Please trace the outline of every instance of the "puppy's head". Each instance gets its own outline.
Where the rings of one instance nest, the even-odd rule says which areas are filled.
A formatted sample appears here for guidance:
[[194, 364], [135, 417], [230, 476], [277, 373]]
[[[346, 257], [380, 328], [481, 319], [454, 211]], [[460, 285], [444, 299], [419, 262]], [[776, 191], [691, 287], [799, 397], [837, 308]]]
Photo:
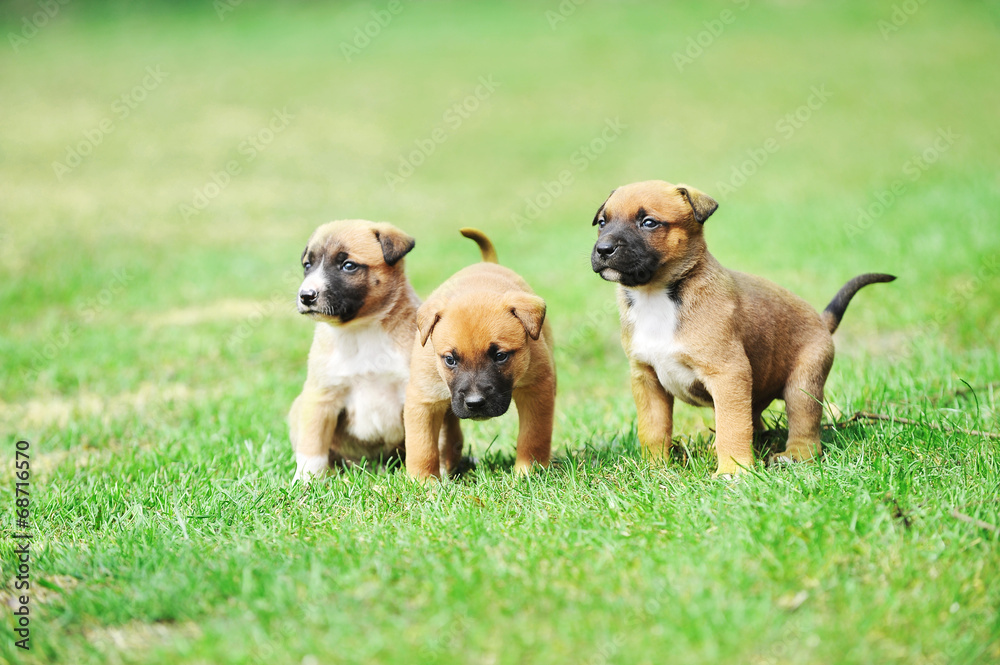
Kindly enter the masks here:
[[696, 189], [685, 185], [675, 185], [662, 181], [646, 181], [623, 186], [613, 191], [594, 217], [593, 224], [599, 227], [599, 235], [591, 256], [592, 268], [606, 280], [620, 283], [626, 286], [639, 286], [680, 274], [695, 258], [694, 253], [703, 249], [703, 223], [718, 207], [717, 201]]
[[390, 296], [405, 285], [405, 276], [402, 259], [415, 245], [414, 239], [390, 224], [356, 220], [340, 220], [321, 225], [311, 236], [301, 258], [304, 275], [298, 294], [298, 311], [316, 320], [334, 324], [343, 324], [375, 314], [394, 301]]
[[525, 292], [509, 292], [492, 298], [481, 293], [461, 294], [447, 301], [433, 298], [422, 305], [417, 314], [418, 333], [422, 344], [431, 343], [435, 353], [438, 373], [448, 386], [451, 395], [452, 409], [457, 417], [481, 420], [502, 415], [508, 410], [513, 390], [528, 369], [531, 359], [529, 339], [537, 340], [541, 334], [546, 310], [545, 301], [539, 296]]

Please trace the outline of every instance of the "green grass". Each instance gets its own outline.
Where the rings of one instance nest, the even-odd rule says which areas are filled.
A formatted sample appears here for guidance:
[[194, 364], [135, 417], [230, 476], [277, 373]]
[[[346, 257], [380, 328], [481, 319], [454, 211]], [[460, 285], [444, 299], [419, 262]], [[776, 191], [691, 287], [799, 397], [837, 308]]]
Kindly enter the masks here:
[[[688, 7], [595, 1], [582, 4], [553, 30], [546, 17], [559, 3], [410, 3], [349, 63], [339, 47], [385, 5], [289, 4], [281, 11], [246, 1], [220, 21], [210, 3], [132, 13], [118, 3], [100, 12], [70, 5], [16, 51], [5, 41], [0, 70], [0, 399], [3, 601], [14, 596], [14, 440], [32, 441], [32, 651], [16, 650], [5, 609], [0, 662], [75, 663], [987, 663], [1000, 661], [1000, 445], [996, 439], [943, 429], [1000, 432], [1000, 306], [998, 16], [991, 3], [926, 3], [884, 40], [879, 27], [894, 10], [869, 4], [720, 3]], [[456, 229], [476, 225], [494, 238], [502, 262], [518, 270], [546, 298], [557, 341], [560, 385], [553, 468], [523, 481], [512, 478], [514, 415], [465, 427], [480, 467], [466, 478], [423, 488], [397, 471], [346, 473], [306, 488], [289, 484], [294, 468], [283, 416], [302, 383], [312, 329], [292, 308], [298, 255], [312, 228], [329, 219], [354, 216], [392, 221], [419, 239], [406, 268], [421, 296], [479, 254]], [[660, 469], [641, 461], [611, 286], [590, 273], [591, 216], [612, 187], [648, 177], [688, 183], [720, 198], [722, 206], [706, 225], [709, 247], [725, 266], [765, 275], [822, 307], [847, 279], [866, 270], [895, 273], [899, 281], [863, 290], [845, 316], [827, 397], [844, 415], [863, 409], [918, 421], [920, 425], [841, 419], [823, 435], [827, 454], [818, 465], [758, 470], [737, 484], [713, 481], [712, 413], [679, 406], [674, 460]], [[448, 138], [394, 190], [385, 175], [442, 125]], [[728, 7], [736, 19], [681, 72], [673, 57]], [[57, 180], [52, 165], [108, 118], [115, 124], [80, 165]], [[231, 160], [241, 169], [204, 210], [186, 220], [180, 210]], [[773, 137], [780, 148], [735, 192], [719, 193], [741, 163]], [[444, 112], [474, 91], [481, 76], [499, 84], [457, 128], [447, 127]], [[284, 108], [294, 117], [252, 161], [239, 145]], [[143, 81], [148, 66], [168, 74], [123, 118], [114, 102]], [[805, 103], [816, 85], [831, 94], [789, 137], [777, 123]], [[572, 180], [527, 226], [514, 221], [566, 169]], [[904, 189], [860, 234], [849, 227], [898, 180]], [[578, 154], [616, 117], [626, 127], [592, 160]], [[19, 32], [34, 3], [6, 6], [0, 33]], [[913, 163], [948, 129], [958, 136], [923, 169]], [[778, 429], [785, 422], [778, 404], [767, 418]]]

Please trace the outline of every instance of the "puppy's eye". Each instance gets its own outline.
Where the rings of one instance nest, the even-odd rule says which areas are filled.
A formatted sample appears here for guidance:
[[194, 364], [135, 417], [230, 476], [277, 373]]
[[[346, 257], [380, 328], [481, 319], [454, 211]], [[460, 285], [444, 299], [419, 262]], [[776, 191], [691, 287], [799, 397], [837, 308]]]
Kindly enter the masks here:
[[358, 271], [359, 265], [351, 261], [346, 261], [341, 265], [341, 270], [345, 272], [352, 273]]
[[640, 226], [646, 229], [652, 229], [660, 226], [660, 223], [652, 217], [646, 217], [641, 221]]
[[303, 268], [304, 272], [308, 272], [311, 268], [312, 266], [311, 262], [306, 262], [303, 264]]
[[604, 228], [606, 224], [606, 219], [602, 218], [598, 220], [598, 224], [599, 228]]
[[500, 351], [496, 351], [493, 355], [493, 361], [497, 364], [502, 364], [507, 361], [510, 356], [509, 352]]
[[447, 354], [442, 357], [444, 362], [447, 367], [452, 368], [457, 367], [458, 363], [457, 359], [451, 354]]

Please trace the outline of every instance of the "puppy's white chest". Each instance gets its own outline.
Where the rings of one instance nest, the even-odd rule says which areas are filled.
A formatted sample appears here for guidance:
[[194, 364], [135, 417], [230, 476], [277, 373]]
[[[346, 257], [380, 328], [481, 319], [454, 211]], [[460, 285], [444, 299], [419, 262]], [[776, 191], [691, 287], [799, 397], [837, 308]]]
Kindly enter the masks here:
[[679, 323], [677, 305], [664, 290], [652, 293], [636, 290], [625, 290], [632, 304], [624, 313], [625, 322], [631, 326], [630, 356], [636, 360], [651, 366], [664, 389], [687, 403], [700, 406], [712, 405], [698, 376], [687, 360], [687, 355], [683, 346], [676, 338], [676, 331]]
[[322, 375], [325, 380], [325, 388], [341, 392], [344, 396], [343, 406], [346, 417], [347, 432], [361, 441], [383, 440], [386, 444], [397, 444], [404, 439], [402, 412], [409, 371], [409, 361], [381, 326], [371, 326], [366, 328], [337, 330], [335, 350], [325, 359]]

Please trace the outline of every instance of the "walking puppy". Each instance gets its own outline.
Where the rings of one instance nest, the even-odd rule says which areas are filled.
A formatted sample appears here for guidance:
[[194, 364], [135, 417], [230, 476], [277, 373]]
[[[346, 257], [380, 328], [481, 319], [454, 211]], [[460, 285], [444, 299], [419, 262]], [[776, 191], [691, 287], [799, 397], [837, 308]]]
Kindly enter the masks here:
[[460, 233], [478, 243], [484, 262], [461, 269], [437, 289], [419, 309], [404, 411], [407, 444], [406, 465], [409, 475], [420, 479], [453, 472], [460, 458], [460, 449], [454, 448], [453, 437], [439, 437], [439, 432], [449, 417], [483, 420], [505, 414], [513, 398], [519, 417], [515, 472], [526, 473], [534, 462], [544, 467], [549, 464], [556, 385], [551, 332], [546, 318], [545, 300], [534, 294], [526, 282], [513, 271], [497, 264], [495, 250], [489, 239], [476, 229], [462, 229]]
[[726, 269], [707, 251], [702, 225], [719, 205], [710, 197], [692, 187], [651, 180], [619, 187], [602, 205], [593, 219], [600, 232], [591, 257], [592, 267], [603, 279], [617, 283], [623, 347], [630, 361], [631, 386], [638, 413], [638, 437], [645, 452], [655, 459], [666, 455], [671, 444], [674, 397], [696, 406], [713, 406], [716, 413], [717, 474], [738, 474], [753, 466], [752, 434], [762, 429], [761, 413], [775, 398], [785, 400], [789, 430], [785, 451], [773, 457], [799, 461], [810, 460], [821, 452], [820, 429], [824, 385], [834, 359], [833, 335], [853, 295], [865, 285], [896, 279], [886, 274], [863, 274], [846, 283], [821, 314], [796, 295], [762, 278]]
[[345, 219], [320, 226], [311, 236], [301, 258], [305, 276], [298, 293], [298, 311], [317, 322], [309, 356], [307, 377], [301, 394], [294, 400], [289, 415], [290, 437], [296, 458], [295, 481], [324, 473], [329, 466], [400, 454], [404, 447], [403, 405], [419, 300], [405, 276], [403, 258], [415, 245], [414, 239], [390, 224]]

